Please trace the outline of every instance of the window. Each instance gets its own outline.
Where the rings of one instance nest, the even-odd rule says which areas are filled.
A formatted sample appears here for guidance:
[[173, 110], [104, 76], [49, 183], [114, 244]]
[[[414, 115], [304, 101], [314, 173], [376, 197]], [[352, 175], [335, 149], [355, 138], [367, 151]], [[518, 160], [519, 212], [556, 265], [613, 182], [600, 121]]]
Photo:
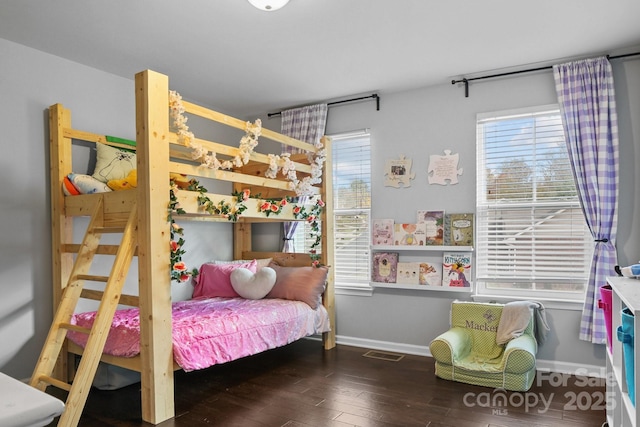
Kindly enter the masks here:
[[371, 189], [370, 142], [369, 132], [360, 132], [347, 134], [333, 135], [332, 153], [333, 169], [335, 269], [335, 278], [336, 286], [369, 286], [370, 278], [370, 223]]
[[476, 278], [478, 294], [501, 295], [569, 300], [583, 300], [590, 266], [593, 243], [580, 206], [567, 153], [559, 110], [556, 105], [531, 109], [478, 115], [477, 128]]
[[[371, 204], [370, 137], [368, 131], [362, 131], [332, 135], [332, 153], [334, 208], [334, 226], [335, 280], [336, 286], [369, 286], [370, 278], [370, 210]], [[309, 252], [312, 242], [308, 223], [299, 223], [294, 236], [294, 247], [296, 252]]]

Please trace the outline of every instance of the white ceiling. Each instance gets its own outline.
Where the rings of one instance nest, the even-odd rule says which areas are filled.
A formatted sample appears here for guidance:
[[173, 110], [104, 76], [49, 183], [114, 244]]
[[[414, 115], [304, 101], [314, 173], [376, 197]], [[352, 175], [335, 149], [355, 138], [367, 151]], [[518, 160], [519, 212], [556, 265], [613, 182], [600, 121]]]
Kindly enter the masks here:
[[128, 78], [147, 68], [170, 75], [170, 86], [186, 98], [241, 116], [279, 111], [283, 108], [377, 92], [384, 98], [385, 93], [438, 84], [449, 84], [453, 78], [541, 65], [602, 54], [620, 54], [640, 45], [640, 1], [636, 0], [457, 0], [292, 0], [282, 9], [272, 12], [258, 11], [245, 0], [0, 0], [0, 37]]

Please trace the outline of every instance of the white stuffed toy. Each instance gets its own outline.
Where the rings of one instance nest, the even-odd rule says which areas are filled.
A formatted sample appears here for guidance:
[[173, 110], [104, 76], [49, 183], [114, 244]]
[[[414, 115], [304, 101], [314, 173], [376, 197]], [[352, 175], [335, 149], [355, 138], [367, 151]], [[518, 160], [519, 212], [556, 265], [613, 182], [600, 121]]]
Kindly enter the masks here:
[[614, 268], [616, 272], [619, 276], [622, 276], [632, 278], [640, 278], [640, 264], [636, 264], [626, 267], [615, 266]]

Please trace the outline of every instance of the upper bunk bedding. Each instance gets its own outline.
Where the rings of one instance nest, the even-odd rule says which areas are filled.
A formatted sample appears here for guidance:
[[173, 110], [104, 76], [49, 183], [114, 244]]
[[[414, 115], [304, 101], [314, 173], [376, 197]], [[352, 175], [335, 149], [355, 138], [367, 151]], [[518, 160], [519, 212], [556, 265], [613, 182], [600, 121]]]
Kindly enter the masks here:
[[[175, 361], [184, 371], [192, 371], [223, 363], [285, 345], [307, 336], [330, 331], [328, 312], [321, 304], [314, 310], [304, 302], [279, 299], [267, 299], [255, 300], [239, 298], [204, 297], [172, 303], [173, 321], [173, 352]], [[138, 355], [140, 351], [140, 325], [139, 310], [136, 308], [117, 310], [103, 352], [114, 356], [131, 357]], [[96, 312], [87, 312], [74, 315], [71, 323], [84, 327], [91, 327], [95, 318]], [[87, 341], [87, 335], [79, 332], [69, 331], [68, 338], [83, 348]]]

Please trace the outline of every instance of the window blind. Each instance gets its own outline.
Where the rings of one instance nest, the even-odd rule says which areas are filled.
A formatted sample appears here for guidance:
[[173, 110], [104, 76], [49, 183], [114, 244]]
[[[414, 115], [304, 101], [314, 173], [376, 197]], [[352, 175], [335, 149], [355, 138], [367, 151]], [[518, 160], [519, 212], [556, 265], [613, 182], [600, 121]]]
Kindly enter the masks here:
[[515, 290], [582, 295], [587, 281], [593, 244], [583, 216], [576, 190], [566, 148], [561, 120], [557, 106], [477, 116], [477, 140], [476, 271], [479, 292], [490, 290]]
[[371, 162], [370, 137], [367, 131], [355, 134], [334, 135], [332, 147], [332, 164], [333, 170], [335, 246], [335, 270], [336, 284], [368, 285], [370, 278], [370, 219], [371, 197]]

